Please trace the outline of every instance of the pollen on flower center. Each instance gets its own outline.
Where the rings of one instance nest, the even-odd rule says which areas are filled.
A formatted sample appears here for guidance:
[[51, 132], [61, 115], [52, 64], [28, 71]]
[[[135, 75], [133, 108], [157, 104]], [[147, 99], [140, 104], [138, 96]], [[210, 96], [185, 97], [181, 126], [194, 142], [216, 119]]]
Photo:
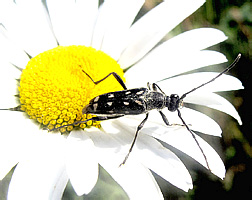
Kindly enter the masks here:
[[[122, 88], [118, 82], [112, 76], [96, 85], [91, 80], [83, 71], [84, 70], [95, 81], [102, 79], [111, 72], [116, 72], [124, 81], [123, 72], [118, 63], [109, 56], [101, 51], [98, 51], [91, 47], [79, 46], [72, 46], [64, 47], [60, 46], [42, 53], [31, 59], [22, 73], [20, 80], [19, 93], [21, 109], [27, 113], [31, 119], [34, 119], [47, 128], [52, 129], [65, 125], [74, 123], [76, 121], [82, 121], [93, 116], [90, 115], [82, 114], [83, 107], [88, 104], [91, 99], [104, 93], [120, 90], [122, 90]], [[78, 124], [77, 127], [83, 128], [93, 126], [99, 127], [100, 126], [99, 122], [90, 121], [85, 124]], [[68, 127], [59, 129], [62, 132], [71, 131], [74, 127], [69, 125]]]

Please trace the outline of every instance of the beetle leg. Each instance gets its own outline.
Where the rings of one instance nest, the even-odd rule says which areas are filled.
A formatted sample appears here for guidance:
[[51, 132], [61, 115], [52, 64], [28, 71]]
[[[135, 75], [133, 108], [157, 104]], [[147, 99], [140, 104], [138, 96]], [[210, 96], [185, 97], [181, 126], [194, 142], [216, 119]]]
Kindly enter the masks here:
[[147, 87], [150, 91], [151, 89], [150, 84], [151, 83], [147, 82]]
[[166, 95], [159, 86], [155, 83], [152, 84], [153, 91], [157, 91], [159, 89], [161, 92], [162, 93], [165, 95]]
[[143, 127], [148, 118], [148, 115], [150, 114], [147, 113], [145, 118], [144, 119], [137, 128], [137, 130], [135, 134], [135, 136], [132, 143], [128, 153], [123, 161], [119, 166], [119, 167], [124, 164], [125, 164], [129, 156], [129, 155], [131, 152], [135, 143], [139, 132]]
[[[186, 126], [183, 124], [175, 124], [177, 123], [170, 124], [167, 118], [162, 111], [159, 111], [160, 115], [161, 115], [163, 120], [167, 126]], [[187, 124], [190, 125], [192, 124]]]
[[91, 80], [96, 86], [98, 84], [107, 78], [111, 75], [113, 75], [118, 82], [124, 89], [125, 90], [127, 90], [127, 88], [120, 76], [116, 73], [114, 72], [109, 73], [109, 74], [100, 80], [98, 81], [94, 81], [89, 74], [88, 74], [83, 70], [82, 70]]
[[159, 111], [160, 115], [161, 115], [164, 122], [167, 126], [171, 126], [167, 118], [163, 113], [162, 111]]

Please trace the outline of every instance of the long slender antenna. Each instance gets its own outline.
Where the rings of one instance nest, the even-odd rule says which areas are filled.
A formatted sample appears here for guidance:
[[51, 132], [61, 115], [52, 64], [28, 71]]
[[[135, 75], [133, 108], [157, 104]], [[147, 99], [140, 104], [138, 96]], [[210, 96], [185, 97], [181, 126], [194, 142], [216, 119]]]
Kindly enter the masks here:
[[195, 88], [194, 88], [188, 92], [187, 92], [181, 96], [180, 100], [181, 100], [186, 97], [186, 95], [192, 92], [193, 92], [198, 89], [210, 83], [211, 82], [212, 82], [222, 75], [223, 74], [227, 72], [236, 65], [240, 58], [241, 58], [241, 54], [238, 54], [238, 55], [232, 64], [223, 71], [220, 73], [215, 77], [207, 82], [206, 82], [199, 86]]

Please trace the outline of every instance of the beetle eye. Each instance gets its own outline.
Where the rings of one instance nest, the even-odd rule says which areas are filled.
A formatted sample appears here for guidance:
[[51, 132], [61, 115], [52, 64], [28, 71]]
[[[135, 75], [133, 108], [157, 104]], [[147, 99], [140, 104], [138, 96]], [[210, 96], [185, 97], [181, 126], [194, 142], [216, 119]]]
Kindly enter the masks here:
[[171, 99], [178, 99], [180, 97], [176, 94], [171, 94], [170, 98], [171, 96]]

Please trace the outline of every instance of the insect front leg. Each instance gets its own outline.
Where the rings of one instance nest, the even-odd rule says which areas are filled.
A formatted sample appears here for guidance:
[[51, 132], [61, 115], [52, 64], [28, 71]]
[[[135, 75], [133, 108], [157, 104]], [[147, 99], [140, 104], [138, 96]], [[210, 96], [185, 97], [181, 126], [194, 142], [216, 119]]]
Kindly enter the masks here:
[[128, 153], [125, 158], [123, 162], [118, 166], [120, 166], [126, 163], [127, 159], [128, 159], [129, 155], [131, 152], [135, 143], [139, 132], [143, 127], [148, 118], [148, 115], [150, 114], [147, 113], [145, 118], [144, 119], [137, 128], [137, 130], [135, 134], [135, 136], [132, 143]]
[[151, 83], [147, 82], [147, 87], [150, 91], [151, 89], [150, 84]]
[[160, 115], [161, 115], [164, 122], [167, 126], [184, 126], [184, 124], [175, 124], [177, 123], [170, 124], [167, 118], [163, 112], [161, 111], [159, 111]]
[[96, 85], [103, 81], [111, 75], [113, 75], [118, 82], [124, 89], [125, 90], [127, 90], [127, 88], [120, 76], [116, 73], [114, 72], [109, 73], [108, 75], [101, 79], [97, 81], [94, 81], [89, 74], [88, 74], [83, 70], [82, 70], [90, 79], [95, 85]]
[[159, 86], [155, 83], [153, 83], [152, 86], [153, 91], [157, 91], [159, 89], [161, 93], [164, 93], [162, 94], [166, 95]]

